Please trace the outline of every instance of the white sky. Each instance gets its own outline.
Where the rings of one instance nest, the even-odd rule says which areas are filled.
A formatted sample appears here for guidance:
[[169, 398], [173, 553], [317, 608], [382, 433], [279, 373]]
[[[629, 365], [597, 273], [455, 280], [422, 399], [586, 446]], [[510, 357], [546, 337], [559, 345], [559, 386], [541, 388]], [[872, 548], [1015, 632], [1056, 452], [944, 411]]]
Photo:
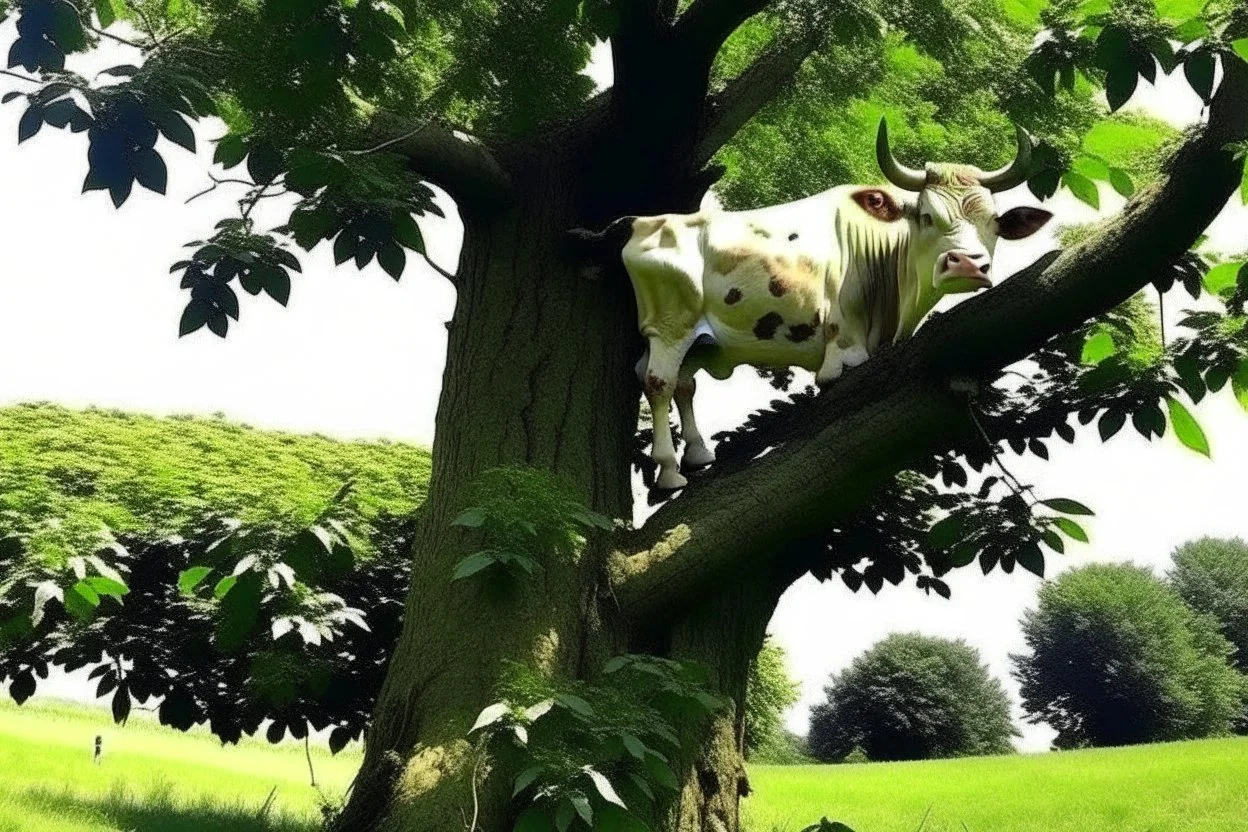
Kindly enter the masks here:
[[[242, 194], [223, 190], [185, 206], [182, 201], [205, 186], [206, 139], [219, 133], [204, 128], [198, 162], [178, 147], [163, 146], [171, 170], [169, 198], [139, 190], [119, 212], [103, 193], [78, 195], [86, 167], [83, 138], [49, 129], [19, 149], [14, 144], [21, 104], [0, 107], [0, 251], [0, 311], [0, 404], [44, 399], [74, 406], [100, 405], [154, 413], [220, 413], [252, 424], [347, 437], [381, 437], [430, 443], [454, 295], [449, 285], [415, 258], [397, 285], [374, 265], [359, 274], [351, 265], [335, 270], [325, 246], [303, 259], [306, 273], [295, 278], [289, 309], [243, 295], [242, 319], [224, 342], [204, 331], [179, 341], [176, 326], [186, 298], [167, 268], [183, 253], [182, 244], [209, 235], [214, 221], [232, 214], [231, 201]], [[1248, 535], [1248, 518], [1242, 512], [1242, 464], [1248, 460], [1248, 419], [1225, 394], [1197, 411], [1213, 445], [1213, 462], [1184, 450], [1170, 437], [1149, 447], [1129, 429], [1104, 446], [1083, 436], [1074, 447], [1054, 445], [1050, 464], [1016, 460], [1010, 467], [1049, 496], [1069, 496], [1094, 506], [1099, 516], [1088, 524], [1094, 542], [1050, 563], [1061, 569], [1095, 560], [1133, 560], [1163, 570], [1172, 548], [1194, 535]], [[803, 688], [803, 700], [789, 714], [789, 726], [801, 732], [828, 676], [889, 632], [912, 630], [965, 639], [979, 649], [992, 670], [1010, 688], [1008, 654], [1022, 648], [1016, 621], [1034, 600], [1039, 581], [1028, 574], [982, 576], [968, 569], [950, 577], [954, 602], [926, 598], [909, 584], [874, 597], [804, 578], [786, 594], [771, 626]], [[775, 392], [743, 371], [727, 382], [704, 381], [699, 390], [699, 411], [706, 435], [735, 425], [744, 415], [774, 397]], [[1166, 79], [1158, 90], [1144, 87], [1133, 104], [1184, 125], [1200, 117], [1200, 104], [1181, 81]], [[453, 271], [463, 233], [451, 210], [449, 220], [423, 223], [432, 258]], [[1213, 228], [1211, 246], [1234, 252], [1248, 247], [1248, 211], [1233, 205]], [[1011, 273], [1053, 246], [1050, 231], [1026, 243], [1004, 244], [998, 251], [999, 273]], [[1064, 194], [1049, 204], [1063, 223], [1083, 222], [1093, 213]], [[1022, 746], [1032, 751], [1047, 747], [1049, 732], [1028, 726]], [[1023, 188], [1002, 197], [1001, 210], [1032, 200]], [[63, 680], [52, 693], [81, 693], [80, 685]], [[1122, 201], [1102, 189], [1106, 210], [1117, 210]], [[608, 83], [609, 65], [599, 61], [592, 75]], [[122, 61], [115, 52], [91, 63], [105, 66]], [[811, 193], [839, 183], [810, 182]], [[7, 25], [0, 28], [0, 44], [13, 37]]]

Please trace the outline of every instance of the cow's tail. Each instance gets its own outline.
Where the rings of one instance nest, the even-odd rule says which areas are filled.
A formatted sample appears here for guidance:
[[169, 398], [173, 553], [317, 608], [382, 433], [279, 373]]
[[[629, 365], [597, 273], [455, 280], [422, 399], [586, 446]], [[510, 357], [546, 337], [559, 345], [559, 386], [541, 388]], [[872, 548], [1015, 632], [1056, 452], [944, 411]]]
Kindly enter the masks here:
[[637, 217], [633, 216], [626, 216], [613, 221], [602, 230], [597, 232], [582, 228], [574, 228], [567, 232], [568, 237], [577, 253], [587, 257], [599, 257], [610, 254], [617, 254], [632, 236], [633, 224]]

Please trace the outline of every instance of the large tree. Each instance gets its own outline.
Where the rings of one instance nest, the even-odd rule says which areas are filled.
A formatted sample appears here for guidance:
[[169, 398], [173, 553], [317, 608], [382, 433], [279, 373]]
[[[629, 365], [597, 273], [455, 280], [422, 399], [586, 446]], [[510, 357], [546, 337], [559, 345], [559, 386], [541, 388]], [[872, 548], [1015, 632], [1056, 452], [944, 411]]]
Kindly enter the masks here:
[[[737, 832], [739, 796], [749, 790], [742, 765], [742, 707], [748, 669], [781, 592], [807, 571], [875, 591], [912, 573], [924, 590], [949, 594], [939, 575], [978, 558], [983, 568], [1044, 570], [1041, 542], [1057, 550], [1085, 533], [1067, 514], [1087, 511], [1069, 499], [1043, 502], [1004, 471], [970, 492], [938, 490], [925, 476], [963, 487], [1004, 445], [1046, 457], [1046, 437], [1074, 438], [1071, 413], [1112, 437], [1128, 418], [1147, 437], [1172, 429], [1191, 447], [1206, 446], [1181, 396], [1248, 386], [1242, 313], [1248, 283], [1224, 267], [1207, 285], [1234, 314], [1191, 316], [1182, 340], [1153, 349], [1117, 306], [1148, 285], [1201, 292], [1201, 263], [1186, 254], [1239, 185], [1248, 126], [1245, 12], [1230, 0], [1066, 2], [775, 0], [94, 0], [9, 0], [18, 25], [7, 72], [27, 107], [19, 128], [23, 141], [47, 125], [87, 133], [89, 170], [84, 186], [124, 203], [134, 184], [164, 192], [167, 176], [157, 137], [194, 148], [189, 119], [218, 115], [228, 128], [213, 157], [231, 172], [212, 187], [243, 187], [240, 210], [176, 268], [190, 297], [181, 330], [225, 333], [240, 311], [235, 287], [285, 303], [298, 262], [286, 242], [309, 248], [332, 238], [336, 259], [402, 273], [408, 251], [424, 252], [416, 217], [437, 211], [428, 182], [450, 194], [465, 225], [438, 417], [429, 495], [418, 517], [404, 627], [367, 734], [367, 756], [338, 828], [416, 830], [542, 828], [540, 817], [618, 819], [617, 786], [632, 781], [628, 809], [664, 831]], [[926, 325], [906, 346], [879, 355], [820, 396], [801, 394], [721, 442], [718, 466], [638, 527], [605, 528], [599, 517], [631, 518], [639, 391], [631, 370], [639, 352], [631, 290], [617, 268], [588, 281], [586, 253], [568, 244], [568, 229], [600, 226], [621, 215], [694, 210], [713, 184], [728, 205], [759, 204], [875, 174], [870, 147], [876, 120], [890, 114], [900, 155], [995, 166], [1005, 161], [1015, 120], [1043, 139], [1029, 184], [1043, 198], [1062, 185], [1094, 202], [1098, 177], [1133, 198], [1121, 214], [1074, 245]], [[1132, 182], [1129, 160], [1089, 151], [1102, 86], [1115, 110], [1158, 68], [1183, 72], [1209, 106], [1207, 118]], [[65, 58], [104, 39], [135, 48], [135, 63], [92, 80], [65, 70]], [[263, 589], [246, 558], [220, 604], [254, 626]], [[288, 224], [266, 232], [256, 227], [255, 206], [283, 192], [295, 203]], [[596, 40], [608, 41], [615, 82], [600, 93], [583, 73]], [[673, 702], [701, 704], [668, 732], [662, 714]], [[546, 515], [524, 519], [503, 496], [515, 492]], [[45, 606], [55, 589], [34, 590]]]

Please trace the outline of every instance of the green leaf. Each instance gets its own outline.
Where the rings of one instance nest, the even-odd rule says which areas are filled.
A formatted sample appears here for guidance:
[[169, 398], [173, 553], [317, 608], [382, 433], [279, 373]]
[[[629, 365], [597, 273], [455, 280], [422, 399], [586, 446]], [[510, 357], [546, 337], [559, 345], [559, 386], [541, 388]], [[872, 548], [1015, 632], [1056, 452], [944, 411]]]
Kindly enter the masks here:
[[1205, 38], [1211, 33], [1208, 25], [1204, 19], [1200, 17], [1196, 17], [1179, 24], [1174, 30], [1174, 37], [1181, 42], [1188, 43]]
[[65, 591], [63, 603], [67, 611], [76, 618], [83, 621], [89, 620], [100, 602], [99, 596], [92, 587], [84, 581], [79, 581]]
[[507, 703], [503, 702], [497, 702], [486, 707], [478, 716], [474, 724], [468, 733], [471, 734], [483, 728], [487, 727], [496, 723], [509, 713], [509, 707]]
[[575, 808], [568, 802], [562, 802], [556, 811], [555, 820], [557, 832], [567, 832], [575, 818]]
[[653, 752], [648, 752], [646, 758], [645, 765], [651, 780], [663, 787], [673, 791], [679, 790], [679, 783], [674, 773], [668, 764]]
[[106, 28], [112, 25], [116, 20], [118, 15], [114, 5], [114, 0], [95, 0], [95, 10], [98, 17], [101, 28]]
[[592, 718], [594, 715], [594, 711], [591, 705], [584, 699], [573, 694], [562, 693], [555, 696], [556, 700], [566, 708], [575, 712], [586, 718]]
[[216, 584], [213, 593], [215, 599], [219, 600], [225, 597], [231, 590], [238, 581], [238, 577], [234, 575], [230, 575], [225, 577]]
[[180, 572], [178, 580], [178, 587], [180, 592], [185, 595], [189, 595], [193, 593], [196, 587], [213, 571], [212, 567], [204, 566], [197, 566]]
[[1129, 174], [1125, 171], [1119, 168], [1113, 168], [1110, 172], [1110, 183], [1119, 194], [1125, 198], [1129, 198], [1133, 196], [1136, 190], [1134, 183]]
[[1219, 295], [1233, 291], [1236, 285], [1239, 272], [1244, 264], [1237, 262], [1227, 262], [1213, 268], [1205, 275], [1203, 282], [1206, 289], [1210, 294]]
[[1112, 111], [1116, 111], [1126, 104], [1133, 96], [1138, 86], [1139, 77], [1136, 65], [1126, 61], [1114, 65], [1107, 74], [1105, 89], [1107, 101]]
[[1208, 441], [1203, 430], [1191, 412], [1180, 402], [1173, 398], [1167, 398], [1170, 420], [1177, 436], [1183, 445], [1207, 457], [1211, 456]]
[[1027, 542], [1016, 553], [1016, 562], [1023, 568], [1043, 579], [1045, 571], [1045, 558], [1038, 545], [1033, 542]]
[[1184, 62], [1184, 72], [1190, 86], [1200, 97], [1207, 104], [1211, 102], [1216, 71], [1216, 60], [1215, 55], [1212, 51], [1202, 50], [1191, 53]]
[[1042, 539], [1044, 543], [1059, 554], [1064, 553], [1065, 547], [1061, 537], [1055, 532], [1050, 529], [1046, 529], [1042, 534]]
[[513, 797], [519, 794], [536, 780], [543, 770], [543, 766], [539, 764], [530, 767], [521, 772], [514, 780]]
[[645, 760], [646, 747], [644, 743], [634, 735], [629, 733], [625, 733], [621, 735], [623, 742], [626, 749], [632, 756], [641, 761]]
[[263, 591], [260, 576], [254, 572], [248, 572], [240, 576], [235, 576], [236, 582], [221, 601], [220, 610], [221, 615], [216, 629], [216, 641], [218, 648], [227, 653], [238, 649], [253, 630], [258, 619]]
[[1096, 365], [1113, 355], [1117, 349], [1112, 336], [1107, 328], [1098, 327], [1096, 331], [1085, 341], [1081, 356], [1081, 363], [1088, 365]]
[[592, 828], [593, 816], [593, 812], [586, 796], [578, 793], [573, 793], [568, 799], [582, 820]]
[[1231, 45], [1232, 50], [1242, 59], [1248, 63], [1248, 38], [1243, 38], [1233, 41]]
[[1102, 441], [1106, 441], [1117, 433], [1125, 425], [1126, 414], [1120, 411], [1107, 411], [1103, 415], [1098, 423], [1098, 430]]
[[604, 800], [621, 808], [627, 809], [627, 807], [616, 791], [614, 787], [606, 776], [591, 767], [587, 767], [583, 770]]
[[1111, 174], [1110, 167], [1102, 160], [1096, 157], [1084, 154], [1076, 158], [1072, 166], [1073, 171], [1089, 179], [1108, 181]]
[[478, 528], [485, 524], [486, 516], [483, 510], [478, 508], [469, 508], [463, 512], [450, 523], [454, 526], [462, 526], [468, 528]]
[[124, 583], [108, 577], [100, 576], [94, 576], [84, 579], [84, 583], [91, 587], [98, 595], [119, 598], [129, 593], [129, 587]]
[[1099, 191], [1094, 181], [1074, 171], [1069, 171], [1062, 176], [1062, 181], [1079, 200], [1098, 210], [1100, 206]]
[[498, 562], [497, 558], [493, 552], [487, 550], [474, 553], [461, 560], [457, 565], [452, 576], [451, 581], [460, 580], [471, 576]]
[[1054, 510], [1065, 514], [1079, 516], [1094, 516], [1094, 512], [1086, 506], [1074, 500], [1066, 498], [1053, 498], [1040, 501], [1045, 505]]
[[942, 550], [950, 547], [964, 537], [964, 531], [962, 519], [959, 515], [951, 515], [942, 519], [932, 526], [928, 535], [929, 542], [935, 549]]
[[1086, 532], [1080, 525], [1066, 517], [1059, 517], [1054, 519], [1054, 524], [1065, 534], [1072, 539], [1086, 543], [1090, 541]]
[[1243, 409], [1248, 413], [1248, 358], [1240, 363], [1231, 378], [1232, 390], [1235, 397]]

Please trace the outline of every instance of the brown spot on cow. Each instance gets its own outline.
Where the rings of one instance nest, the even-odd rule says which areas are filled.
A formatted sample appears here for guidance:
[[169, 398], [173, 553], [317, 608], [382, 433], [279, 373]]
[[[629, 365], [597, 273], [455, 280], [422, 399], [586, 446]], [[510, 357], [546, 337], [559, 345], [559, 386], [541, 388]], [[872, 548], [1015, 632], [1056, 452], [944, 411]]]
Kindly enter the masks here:
[[659, 395], [666, 389], [667, 383], [665, 380], [650, 373], [646, 380], [646, 390], [649, 395]]
[[789, 235], [788, 240], [791, 242], [795, 241], [799, 238], [799, 234], [796, 232], [794, 232]]
[[817, 324], [806, 324], [790, 325], [786, 338], [793, 343], [801, 343], [811, 338], [816, 333]]
[[775, 336], [776, 332], [783, 323], [783, 318], [778, 312], [770, 312], [758, 319], [753, 329], [754, 335], [761, 340], [772, 340]]
[[710, 267], [720, 274], [728, 274], [752, 256], [752, 252], [742, 249], [717, 249], [710, 252]]
[[707, 218], [701, 215], [694, 215], [687, 218], [685, 221], [686, 226], [690, 228], [695, 228], [705, 226], [708, 222]]
[[770, 294], [778, 298], [783, 296], [787, 293], [788, 288], [782, 280], [778, 277], [773, 275], [769, 280], [768, 287]]
[[904, 215], [903, 210], [889, 192], [876, 188], [866, 188], [854, 192], [851, 197], [866, 213], [878, 220], [891, 223], [900, 220]]
[[807, 255], [803, 255], [798, 258], [798, 267], [805, 275], [813, 278], [817, 276], [818, 272], [818, 265], [814, 259]]
[[770, 239], [772, 235], [770, 231], [760, 226], [750, 224], [750, 229], [755, 235], [765, 239]]
[[743, 295], [739, 288], [733, 287], [727, 293], [724, 298], [724, 303], [727, 305], [734, 305], [742, 299]]

